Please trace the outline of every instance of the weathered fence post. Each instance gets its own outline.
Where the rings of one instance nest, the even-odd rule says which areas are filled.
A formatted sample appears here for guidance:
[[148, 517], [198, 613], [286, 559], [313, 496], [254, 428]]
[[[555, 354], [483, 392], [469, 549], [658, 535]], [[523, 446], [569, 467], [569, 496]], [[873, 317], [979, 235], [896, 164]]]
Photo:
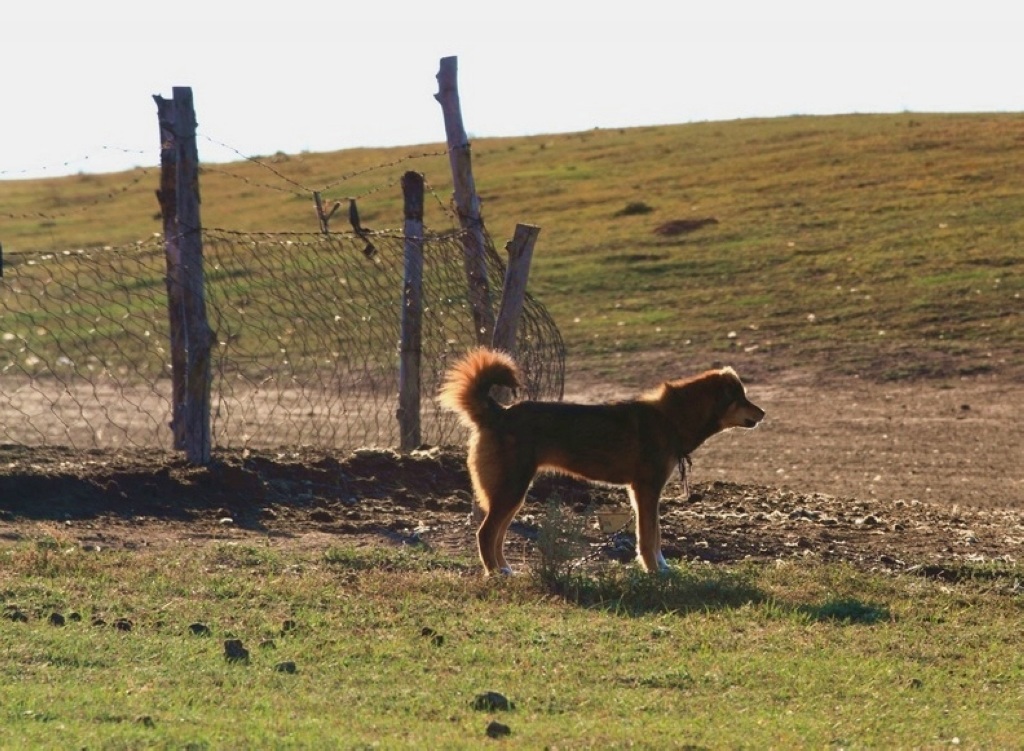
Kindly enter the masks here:
[[453, 179], [454, 198], [463, 236], [464, 262], [478, 343], [487, 345], [491, 340], [494, 328], [494, 317], [488, 284], [486, 261], [486, 249], [480, 205], [472, 172], [470, 146], [462, 119], [457, 84], [457, 57], [441, 58], [438, 76], [439, 90], [435, 97], [442, 107], [449, 157]]
[[492, 343], [493, 347], [514, 354], [518, 327], [525, 301], [527, 284], [534, 246], [540, 231], [539, 227], [533, 225], [517, 224], [513, 240], [506, 245], [509, 259], [504, 278], [500, 309], [495, 327]]
[[181, 253], [177, 231], [176, 148], [173, 102], [160, 96], [153, 96], [157, 105], [161, 145], [160, 156], [161, 172], [160, 187], [157, 192], [162, 216], [167, 272], [166, 281], [169, 320], [172, 391], [172, 418], [170, 424], [173, 436], [173, 449], [184, 450], [185, 445], [184, 419], [178, 419], [179, 407], [185, 403], [185, 343], [183, 337], [184, 327], [175, 323], [183, 308], [182, 297], [182, 287], [179, 274]]
[[409, 171], [401, 177], [404, 200], [404, 283], [401, 328], [398, 419], [400, 432], [400, 447], [404, 452], [418, 447], [421, 443], [420, 398], [420, 378], [423, 304], [422, 300], [423, 258], [423, 236], [424, 180], [421, 174]]
[[208, 464], [211, 456], [210, 404], [212, 331], [207, 320], [205, 303], [196, 134], [196, 122], [191, 88], [174, 86], [172, 101], [156, 96], [161, 137], [161, 187], [158, 195], [162, 211], [168, 272], [167, 278], [173, 388], [171, 428], [174, 436], [174, 448], [185, 451], [187, 459], [194, 464]]

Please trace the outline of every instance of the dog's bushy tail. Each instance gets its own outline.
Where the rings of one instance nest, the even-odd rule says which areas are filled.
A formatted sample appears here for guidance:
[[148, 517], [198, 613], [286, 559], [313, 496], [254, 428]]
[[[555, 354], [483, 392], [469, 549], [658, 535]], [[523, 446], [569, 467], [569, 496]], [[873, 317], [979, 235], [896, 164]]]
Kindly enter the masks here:
[[470, 427], [486, 425], [498, 414], [497, 403], [488, 395], [492, 387], [500, 385], [514, 390], [521, 386], [521, 379], [518, 367], [508, 354], [481, 347], [472, 351], [448, 371], [439, 394], [439, 401], [442, 406], [456, 412], [463, 423]]

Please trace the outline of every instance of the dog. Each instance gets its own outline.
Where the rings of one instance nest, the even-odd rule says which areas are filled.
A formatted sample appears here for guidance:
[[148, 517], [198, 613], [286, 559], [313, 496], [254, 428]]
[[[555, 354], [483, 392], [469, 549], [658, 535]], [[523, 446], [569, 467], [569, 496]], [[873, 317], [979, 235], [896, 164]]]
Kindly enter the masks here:
[[626, 487], [635, 516], [638, 559], [645, 572], [669, 569], [661, 550], [659, 502], [664, 485], [677, 467], [683, 475], [690, 454], [713, 435], [734, 427], [755, 428], [766, 413], [747, 399], [743, 383], [731, 367], [707, 371], [691, 379], [667, 381], [635, 399], [596, 405], [526, 400], [504, 407], [490, 395], [493, 386], [518, 390], [524, 381], [514, 360], [505, 353], [485, 348], [474, 349], [447, 372], [439, 394], [440, 405], [457, 413], [471, 432], [468, 450], [468, 467], [477, 500], [484, 514], [476, 534], [479, 554], [486, 574], [513, 573], [502, 552], [507, 530], [522, 505], [531, 482], [539, 470], [553, 471], [584, 479]]

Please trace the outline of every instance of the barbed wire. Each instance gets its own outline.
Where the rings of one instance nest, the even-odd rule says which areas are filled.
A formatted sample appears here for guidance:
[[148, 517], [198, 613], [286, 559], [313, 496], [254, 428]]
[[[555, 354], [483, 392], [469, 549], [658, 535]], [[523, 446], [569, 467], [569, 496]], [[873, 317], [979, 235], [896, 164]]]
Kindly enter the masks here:
[[[66, 173], [69, 168], [76, 165], [81, 165], [93, 159], [93, 154], [87, 154], [80, 157], [46, 165], [25, 168], [0, 170], [0, 179], [16, 178], [31, 174], [59, 171]], [[115, 151], [125, 154], [132, 154], [149, 157], [153, 155], [149, 151], [115, 146], [100, 146], [99, 151]]]
[[26, 219], [42, 219], [53, 220], [85, 212], [97, 206], [101, 203], [115, 200], [128, 192], [151, 174], [147, 168], [136, 168], [136, 174], [127, 182], [119, 187], [115, 187], [100, 194], [88, 201], [83, 202], [62, 212], [48, 212], [38, 211], [19, 213], [0, 213], [0, 217], [13, 220]]
[[[288, 177], [259, 157], [248, 155], [229, 145], [204, 134], [199, 134], [206, 140], [220, 147], [227, 149], [245, 161], [252, 163], [271, 173], [294, 188], [298, 188], [301, 194], [311, 194], [313, 190]], [[216, 172], [233, 177], [247, 183], [276, 190], [283, 190], [277, 186], [261, 185], [244, 177], [212, 168], [204, 164], [203, 171]]]
[[[347, 182], [370, 173], [399, 166], [415, 160], [447, 156], [447, 149], [414, 153], [344, 174], [339, 178], [315, 189], [293, 179], [261, 157], [247, 155], [240, 150], [205, 134], [200, 134], [204, 139], [267, 171], [284, 182], [286, 186], [270, 184], [208, 162], [199, 167], [202, 175], [221, 175], [257, 188], [279, 192], [295, 197], [312, 199], [319, 192], [326, 201], [343, 199], [358, 201], [400, 185], [401, 175], [355, 193], [349, 193], [342, 197], [323, 195]], [[92, 199], [61, 211], [0, 212], [0, 218], [8, 220], [22, 220], [37, 219], [52, 221], [84, 213], [102, 204], [113, 200], [130, 191], [151, 175], [154, 170], [144, 167], [137, 167], [132, 170], [130, 179], [123, 184], [99, 193]], [[452, 221], [453, 228], [457, 223], [456, 214], [450, 202], [443, 199], [430, 184], [425, 183], [427, 190], [441, 209]], [[149, 154], [145, 151], [105, 146], [103, 150], [117, 150], [124, 153]], [[70, 160], [57, 165], [53, 169], [68, 166], [74, 162]], [[18, 172], [0, 172], [0, 177]], [[27, 169], [19, 172], [26, 173], [31, 171]]]
[[[202, 133], [204, 139], [233, 153], [243, 160], [259, 166], [304, 194], [320, 193], [325, 194], [333, 189], [361, 176], [381, 170], [397, 167], [414, 160], [447, 156], [447, 150], [409, 154], [398, 158], [344, 174], [335, 180], [318, 187], [310, 187], [293, 179], [274, 167], [263, 157], [248, 155], [232, 146]], [[286, 192], [291, 192], [280, 187], [258, 182], [246, 177], [206, 165], [203, 169], [208, 172], [226, 175], [255, 186]], [[357, 198], [374, 193], [388, 187], [393, 187], [396, 183], [392, 181], [380, 185], [359, 195], [345, 195], [344, 198]]]
[[326, 192], [350, 180], [375, 171], [399, 166], [413, 160], [439, 157], [448, 155], [447, 149], [435, 152], [425, 152], [417, 154], [410, 154], [391, 161], [378, 164], [364, 169], [351, 172], [342, 176], [333, 182], [327, 184], [320, 188], [321, 192]]

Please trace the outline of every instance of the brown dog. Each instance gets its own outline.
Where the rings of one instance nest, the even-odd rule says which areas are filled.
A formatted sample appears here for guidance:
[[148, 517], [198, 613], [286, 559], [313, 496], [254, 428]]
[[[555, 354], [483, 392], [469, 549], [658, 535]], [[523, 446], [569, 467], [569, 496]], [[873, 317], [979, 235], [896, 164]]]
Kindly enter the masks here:
[[456, 412], [472, 431], [469, 443], [468, 465], [474, 489], [485, 516], [477, 532], [479, 555], [487, 573], [512, 573], [503, 554], [504, 538], [514, 517], [523, 504], [528, 488], [538, 470], [547, 470], [626, 487], [636, 518], [638, 557], [646, 572], [668, 567], [661, 551], [659, 505], [661, 490], [674, 470], [710, 436], [733, 427], [753, 428], [764, 418], [764, 411], [746, 399], [743, 383], [731, 368], [709, 371], [689, 380], [668, 381], [637, 399], [601, 405], [524, 401], [503, 408], [489, 394], [493, 386], [517, 389], [522, 383], [516, 363], [505, 354], [480, 347], [450, 369], [440, 393], [440, 404]]

